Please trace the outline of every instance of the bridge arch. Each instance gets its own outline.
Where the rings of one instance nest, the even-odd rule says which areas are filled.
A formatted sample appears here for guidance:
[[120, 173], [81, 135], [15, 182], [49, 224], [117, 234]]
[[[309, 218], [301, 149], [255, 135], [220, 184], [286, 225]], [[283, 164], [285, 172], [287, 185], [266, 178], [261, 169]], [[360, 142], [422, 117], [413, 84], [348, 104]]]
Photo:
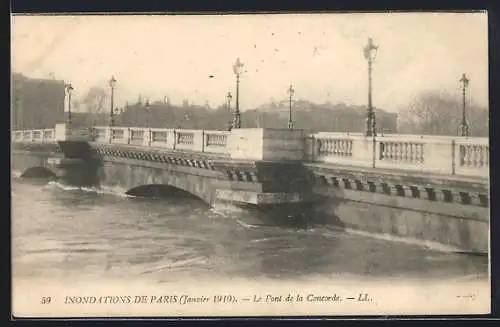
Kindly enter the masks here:
[[41, 166], [34, 166], [36, 167], [31, 167], [27, 169], [22, 173], [20, 177], [23, 178], [53, 178], [57, 177], [56, 173], [51, 170], [48, 168]]
[[[215, 190], [212, 184], [212, 179], [204, 176], [152, 167], [114, 162], [106, 162], [99, 169], [99, 177], [101, 185], [111, 186], [115, 186], [126, 191], [127, 194], [133, 194], [145, 192], [164, 192], [177, 195], [185, 195], [189, 194], [202, 200], [209, 205], [211, 205], [215, 196]], [[153, 191], [154, 188], [158, 189]]]
[[140, 185], [132, 188], [126, 191], [126, 194], [129, 195], [143, 197], [158, 197], [181, 198], [194, 198], [205, 202], [204, 199], [197, 195], [190, 193], [190, 192], [175, 186], [164, 184], [147, 184], [145, 185]]

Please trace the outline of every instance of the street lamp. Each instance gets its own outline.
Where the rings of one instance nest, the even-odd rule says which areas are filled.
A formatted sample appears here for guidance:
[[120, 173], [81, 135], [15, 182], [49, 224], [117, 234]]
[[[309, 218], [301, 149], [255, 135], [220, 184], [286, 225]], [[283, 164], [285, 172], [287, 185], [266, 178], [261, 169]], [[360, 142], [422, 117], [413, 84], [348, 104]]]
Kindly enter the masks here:
[[[120, 108], [116, 107], [115, 106], [114, 113], [115, 117], [119, 116], [122, 112], [122, 110]], [[118, 120], [121, 121], [121, 119]], [[116, 125], [116, 122], [115, 123]]]
[[65, 85], [66, 92], [68, 95], [68, 121], [67, 119], [68, 124], [70, 124], [72, 123], [71, 110], [71, 97], [73, 89], [71, 83], [69, 83]]
[[469, 136], [469, 128], [466, 117], [466, 89], [469, 83], [469, 79], [467, 77], [465, 73], [464, 73], [459, 81], [462, 83], [462, 98], [463, 102], [462, 111], [462, 120], [460, 126], [460, 132], [461, 136]]
[[116, 82], [117, 82], [114, 76], [112, 76], [112, 77], [109, 81], [109, 85], [111, 89], [111, 94], [110, 118], [110, 126], [114, 126], [114, 91]]
[[147, 117], [146, 116], [147, 120], [147, 128], [150, 128], [150, 111], [149, 113], [150, 107], [149, 100], [150, 99], [146, 100], [145, 106]]
[[233, 122], [233, 128], [241, 128], [241, 120], [239, 108], [239, 88], [240, 76], [242, 72], [244, 65], [240, 60], [239, 56], [236, 61], [233, 65], [233, 72], [235, 73], [236, 77], [236, 103]]
[[365, 136], [376, 136], [376, 119], [375, 114], [372, 107], [372, 64], [376, 57], [378, 49], [378, 45], [374, 45], [371, 36], [368, 40], [368, 44], [363, 48], [364, 52], [364, 56], [368, 63], [368, 105], [366, 121], [366, 127]]
[[232, 98], [232, 96], [231, 92], [228, 92], [227, 97], [226, 95], [227, 101], [227, 106], [230, 112], [231, 109], [231, 106], [230, 106]]
[[[231, 92], [228, 92], [227, 97], [226, 95], [227, 101], [227, 106], [230, 116], [231, 114], [231, 104], [232, 96]], [[231, 119], [229, 122], [229, 130], [231, 130], [232, 126]]]
[[294, 125], [292, 119], [292, 98], [295, 92], [293, 85], [290, 85], [287, 91], [289, 95], [289, 114], [288, 127], [289, 129], [293, 129]]
[[177, 129], [181, 129], [183, 125], [183, 123], [189, 121], [190, 119], [190, 114], [188, 113], [187, 112], [184, 116], [184, 117], [180, 122], [178, 125]]

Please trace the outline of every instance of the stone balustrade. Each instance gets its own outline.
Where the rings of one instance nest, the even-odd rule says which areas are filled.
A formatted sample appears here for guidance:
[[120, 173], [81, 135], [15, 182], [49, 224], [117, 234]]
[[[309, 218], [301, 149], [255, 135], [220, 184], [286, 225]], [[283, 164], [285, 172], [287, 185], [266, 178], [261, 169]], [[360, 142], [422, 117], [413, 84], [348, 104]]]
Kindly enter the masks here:
[[489, 146], [488, 139], [484, 138], [467, 138], [459, 139], [461, 138], [455, 140], [454, 155], [453, 159], [456, 166], [455, 171], [457, 174], [466, 175], [476, 175], [479, 171], [482, 176], [488, 176], [489, 170]]
[[326, 163], [362, 167], [380, 168], [451, 175], [459, 175], [483, 177], [489, 177], [489, 145], [488, 138], [440, 136], [408, 135], [397, 135], [393, 134], [374, 137], [366, 137], [360, 134], [328, 133], [319, 132], [311, 134], [306, 137], [306, 151], [305, 160], [311, 162]]
[[162, 148], [181, 151], [190, 151], [210, 153], [229, 154], [228, 145], [228, 136], [231, 132], [223, 131], [215, 131], [176, 129], [144, 128], [123, 127], [94, 127], [93, 141], [97, 143], [118, 144], [131, 145], [158, 148]]
[[98, 144], [111, 144], [158, 148], [180, 151], [210, 153], [226, 155], [233, 159], [264, 160], [283, 160], [304, 161], [312, 163], [334, 164], [355, 167], [379, 168], [383, 169], [451, 175], [473, 176], [485, 178], [489, 177], [489, 144], [487, 138], [419, 135], [388, 134], [371, 138], [358, 133], [307, 133], [301, 130], [273, 129], [236, 129], [232, 131], [218, 131], [124, 127], [96, 127], [82, 131], [73, 130], [64, 124], [60, 124], [54, 129], [46, 129], [22, 131], [13, 131], [12, 142], [55, 142], [62, 139], [75, 138], [85, 139]]
[[39, 142], [46, 143], [55, 142], [55, 129], [37, 129], [35, 130], [13, 131], [12, 140], [14, 142]]

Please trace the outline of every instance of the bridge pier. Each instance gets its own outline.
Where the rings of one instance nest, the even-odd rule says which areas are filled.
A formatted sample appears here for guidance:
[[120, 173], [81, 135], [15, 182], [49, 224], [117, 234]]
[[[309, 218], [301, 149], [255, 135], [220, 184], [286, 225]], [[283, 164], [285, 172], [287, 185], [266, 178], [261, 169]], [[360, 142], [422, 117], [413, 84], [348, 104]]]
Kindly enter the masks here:
[[98, 166], [85, 161], [81, 159], [53, 158], [49, 158], [48, 162], [57, 177], [59, 182], [63, 184], [80, 187], [94, 187], [100, 185], [98, 174]]
[[101, 165], [101, 161], [94, 150], [86, 140], [63, 140], [57, 142], [65, 158], [56, 158], [49, 161], [57, 168], [59, 180], [63, 183], [74, 186], [87, 187], [99, 186], [100, 182], [98, 174], [98, 170]]

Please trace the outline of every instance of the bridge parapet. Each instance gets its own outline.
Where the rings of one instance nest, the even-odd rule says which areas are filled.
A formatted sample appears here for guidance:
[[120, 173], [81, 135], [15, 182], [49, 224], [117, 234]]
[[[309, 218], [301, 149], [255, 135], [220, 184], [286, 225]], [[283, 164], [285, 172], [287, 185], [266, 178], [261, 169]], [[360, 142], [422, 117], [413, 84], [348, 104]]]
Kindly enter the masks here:
[[357, 134], [327, 133], [320, 132], [311, 134], [306, 137], [306, 149], [305, 160], [312, 162], [345, 165], [356, 167], [365, 167], [402, 170], [414, 172], [434, 173], [448, 175], [461, 175], [487, 178], [489, 174], [489, 143], [487, 138], [468, 137], [401, 135], [386, 135], [373, 138]]
[[305, 132], [301, 130], [253, 128], [249, 129], [236, 129], [232, 131], [218, 131], [183, 129], [169, 129], [126, 127], [94, 127], [93, 139], [96, 144], [127, 145], [153, 149], [157, 148], [175, 151], [181, 151], [218, 154], [224, 155], [236, 160], [304, 161], [304, 140]]
[[357, 134], [316, 132], [310, 133], [297, 129], [236, 129], [232, 131], [220, 131], [126, 127], [95, 127], [91, 129], [76, 129], [64, 124], [58, 124], [55, 129], [47, 129], [20, 131], [14, 131], [12, 141], [22, 143], [52, 143], [63, 140], [88, 140], [96, 144], [107, 145], [124, 145], [147, 149], [164, 149], [168, 151], [190, 152], [223, 155], [235, 160], [300, 161], [357, 167], [362, 168], [366, 167], [413, 172], [488, 178], [489, 174], [489, 143], [487, 138], [442, 136], [389, 134], [372, 138]]
[[224, 131], [190, 130], [192, 129], [170, 129], [148, 128], [124, 127], [94, 127], [94, 142], [98, 143], [107, 144], [132, 145], [144, 147], [161, 148], [172, 150], [200, 152], [223, 154], [229, 154], [228, 139], [230, 132]]
[[12, 137], [12, 142], [32, 142], [47, 143], [51, 143], [55, 142], [55, 129], [37, 129], [35, 130], [14, 131]]
[[61, 123], [63, 124], [56, 124], [55, 128], [51, 129], [39, 129], [29, 130], [13, 131], [12, 142], [17, 143], [54, 143], [58, 141], [89, 141], [91, 138], [91, 131], [86, 128], [75, 128], [70, 126], [72, 125]]

